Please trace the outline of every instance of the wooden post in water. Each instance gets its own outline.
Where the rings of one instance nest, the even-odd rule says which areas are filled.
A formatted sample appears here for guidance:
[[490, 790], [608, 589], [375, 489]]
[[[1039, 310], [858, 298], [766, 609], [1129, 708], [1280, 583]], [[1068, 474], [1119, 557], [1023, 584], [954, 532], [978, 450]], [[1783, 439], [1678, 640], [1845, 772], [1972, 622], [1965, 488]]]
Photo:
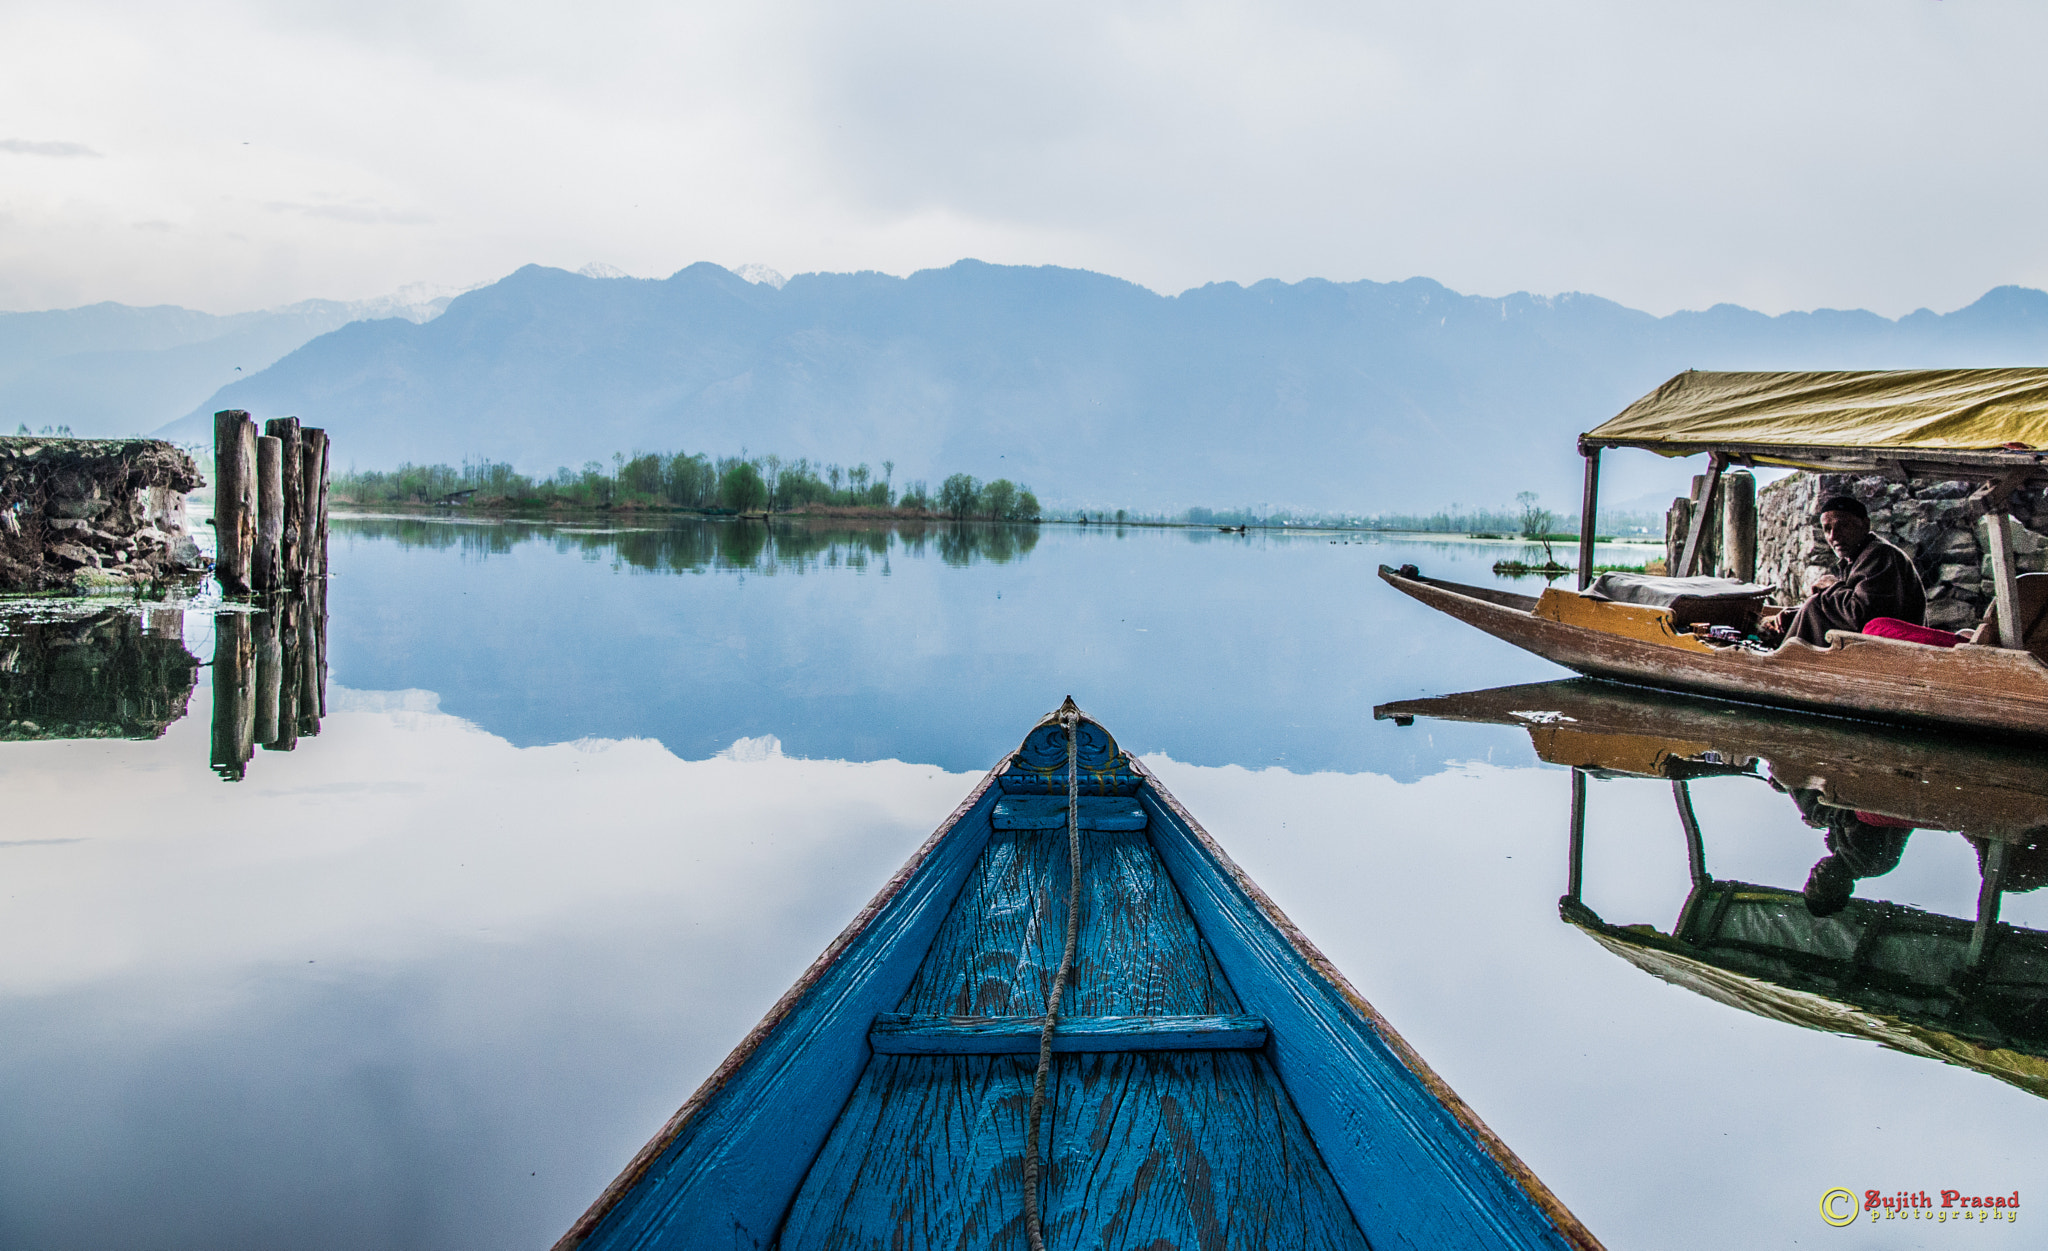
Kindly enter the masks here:
[[281, 540], [279, 546], [281, 574], [280, 587], [297, 584], [303, 571], [303, 532], [304, 496], [301, 484], [303, 454], [300, 423], [296, 417], [274, 418], [265, 423], [265, 435], [280, 439], [280, 486], [282, 506]]
[[1756, 575], [1758, 521], [1755, 478], [1747, 471], [1739, 470], [1727, 474], [1722, 481], [1722, 517], [1721, 568], [1727, 575], [1745, 582], [1753, 581]]
[[301, 484], [304, 498], [303, 515], [305, 555], [302, 566], [304, 576], [309, 579], [325, 577], [327, 533], [326, 510], [328, 467], [327, 462], [328, 442], [324, 430], [316, 428], [303, 429]]
[[257, 480], [255, 428], [246, 411], [226, 410], [215, 413], [215, 488], [216, 576], [225, 594], [244, 595], [252, 589], [250, 568], [257, 524]]
[[279, 684], [282, 659], [276, 617], [272, 610], [253, 615], [250, 624], [254, 665], [254, 709], [252, 738], [254, 744], [267, 747], [277, 738], [279, 710]]
[[238, 612], [222, 612], [214, 615], [215, 641], [213, 660], [213, 711], [211, 768], [226, 781], [242, 781], [245, 765], [253, 753], [255, 707], [249, 615]]
[[282, 468], [282, 441], [271, 435], [256, 439], [256, 454], [258, 495], [256, 540], [252, 558], [251, 587], [258, 592], [274, 591], [280, 587], [282, 574], [281, 555], [283, 520]]

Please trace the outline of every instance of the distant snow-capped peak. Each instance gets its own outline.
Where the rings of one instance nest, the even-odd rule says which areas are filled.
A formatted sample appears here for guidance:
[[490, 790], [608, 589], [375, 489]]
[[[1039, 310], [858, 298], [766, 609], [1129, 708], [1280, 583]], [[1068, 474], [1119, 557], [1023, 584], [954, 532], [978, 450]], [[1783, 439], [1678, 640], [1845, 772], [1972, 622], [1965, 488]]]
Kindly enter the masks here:
[[736, 275], [751, 283], [768, 285], [779, 290], [786, 284], [787, 277], [774, 269], [760, 263], [750, 263], [741, 266], [733, 271]]

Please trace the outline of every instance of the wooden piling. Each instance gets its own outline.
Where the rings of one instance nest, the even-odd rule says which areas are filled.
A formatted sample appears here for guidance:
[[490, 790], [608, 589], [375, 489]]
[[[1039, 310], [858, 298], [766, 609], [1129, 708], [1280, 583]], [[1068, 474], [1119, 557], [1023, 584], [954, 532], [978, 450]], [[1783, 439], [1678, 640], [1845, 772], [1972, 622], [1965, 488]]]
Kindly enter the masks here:
[[226, 781], [241, 781], [244, 776], [246, 763], [253, 754], [255, 707], [254, 667], [248, 614], [222, 611], [214, 616], [215, 640], [213, 659], [213, 711], [211, 768]]
[[247, 594], [252, 588], [251, 563], [257, 525], [257, 478], [255, 428], [246, 411], [226, 410], [215, 413], [215, 496], [214, 517], [216, 537], [215, 575], [227, 595]]
[[1756, 484], [1753, 475], [1746, 471], [1734, 471], [1724, 476], [1721, 486], [1721, 545], [1720, 568], [1725, 575], [1746, 582], [1754, 581], [1756, 574], [1758, 522]]
[[265, 435], [280, 439], [282, 520], [279, 559], [282, 575], [279, 586], [297, 585], [303, 573], [304, 493], [301, 485], [303, 455], [301, 427], [296, 417], [273, 418], [265, 423]]
[[283, 520], [282, 465], [282, 441], [271, 435], [256, 439], [256, 454], [258, 497], [256, 538], [252, 558], [250, 582], [252, 589], [262, 592], [274, 591], [282, 585], [281, 557]]
[[1692, 512], [1691, 500], [1686, 497], [1677, 497], [1666, 515], [1666, 553], [1665, 566], [1668, 574], [1676, 577], [1689, 531]]
[[327, 457], [328, 445], [326, 433], [319, 428], [305, 428], [302, 432], [302, 464], [301, 483], [304, 499], [303, 515], [305, 553], [302, 564], [304, 575], [307, 579], [324, 577], [326, 573], [327, 531], [326, 509], [328, 473]]

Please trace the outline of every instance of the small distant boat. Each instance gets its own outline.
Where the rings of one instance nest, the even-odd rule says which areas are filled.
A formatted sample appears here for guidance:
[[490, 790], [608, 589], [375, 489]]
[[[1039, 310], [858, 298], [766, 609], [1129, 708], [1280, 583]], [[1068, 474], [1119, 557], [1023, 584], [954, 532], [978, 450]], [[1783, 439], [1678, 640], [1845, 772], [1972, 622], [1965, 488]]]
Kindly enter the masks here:
[[1243, 534], [1247, 532], [1247, 526], [1242, 524], [1235, 526], [1218, 526], [1217, 528], [1220, 532], [1225, 533]]
[[1531, 1248], [1595, 1248], [1599, 1244], [1260, 891], [1165, 789], [1069, 700], [991, 772], [557, 1244], [557, 1251], [670, 1248], [1026, 1248], [1034, 1207], [1046, 1247]]
[[[1586, 463], [1576, 592], [1554, 587], [1534, 598], [1425, 577], [1413, 566], [1380, 569], [1380, 576], [1397, 590], [1488, 633], [1588, 676], [1781, 706], [2038, 738], [2048, 737], [2048, 648], [2041, 640], [2048, 574], [2019, 574], [2006, 509], [2015, 490], [2048, 484], [2048, 368], [1801, 373], [1686, 372], [1578, 439]], [[1987, 519], [1997, 621], [2022, 627], [1999, 630], [1995, 646], [1942, 647], [1844, 631], [1830, 632], [1826, 648], [1791, 639], [1776, 649], [1698, 637], [1688, 625], [1732, 624], [1712, 617], [1717, 579], [1691, 579], [1722, 473], [1735, 463], [1881, 475], [1896, 480], [1972, 481], [1981, 484], [1967, 502]], [[1601, 451], [1623, 446], [1675, 457], [1706, 453], [1710, 462], [1690, 511], [1693, 521], [1664, 601], [1625, 602], [1591, 593]], [[1752, 623], [1767, 587], [1745, 605]]]

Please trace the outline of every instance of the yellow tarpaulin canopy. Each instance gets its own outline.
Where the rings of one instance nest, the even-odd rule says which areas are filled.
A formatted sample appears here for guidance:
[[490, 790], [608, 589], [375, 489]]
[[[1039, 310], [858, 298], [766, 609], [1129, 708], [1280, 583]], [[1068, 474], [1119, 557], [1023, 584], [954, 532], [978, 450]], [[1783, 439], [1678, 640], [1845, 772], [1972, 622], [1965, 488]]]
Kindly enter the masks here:
[[1931, 472], [1963, 470], [1992, 475], [2048, 460], [2048, 368], [1795, 372], [1685, 372], [1581, 438], [1581, 448], [1638, 447], [1672, 457], [1719, 451], [1746, 462], [1825, 470]]

